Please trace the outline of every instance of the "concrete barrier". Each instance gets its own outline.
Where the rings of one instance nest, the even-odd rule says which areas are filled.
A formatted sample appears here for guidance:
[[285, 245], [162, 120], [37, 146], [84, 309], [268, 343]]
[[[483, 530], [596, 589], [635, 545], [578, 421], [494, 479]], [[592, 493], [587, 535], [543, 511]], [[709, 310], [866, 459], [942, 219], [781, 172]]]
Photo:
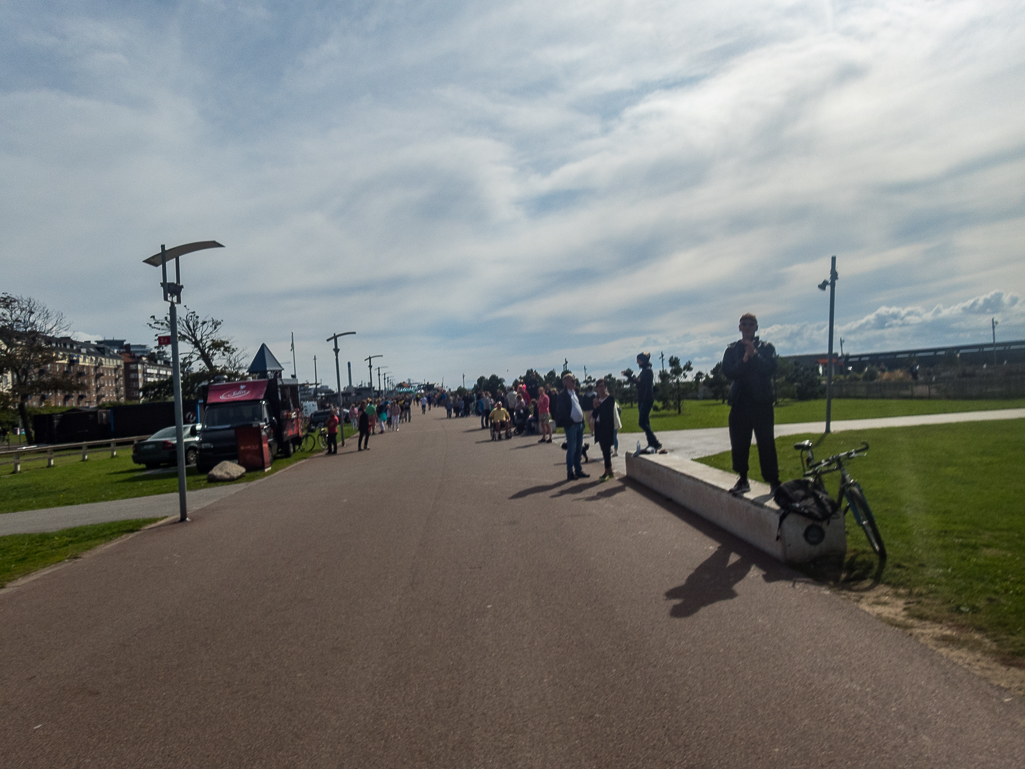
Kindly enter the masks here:
[[804, 563], [825, 555], [846, 555], [846, 540], [843, 517], [839, 515], [820, 525], [825, 535], [821, 543], [813, 544], [806, 539], [806, 531], [814, 522], [801, 516], [791, 514], [785, 518], [777, 540], [780, 512], [770, 493], [768, 485], [751, 480], [751, 491], [743, 497], [734, 497], [727, 492], [737, 480], [735, 475], [686, 459], [667, 454], [655, 455], [627, 456], [626, 469], [628, 477], [674, 501], [784, 563]]

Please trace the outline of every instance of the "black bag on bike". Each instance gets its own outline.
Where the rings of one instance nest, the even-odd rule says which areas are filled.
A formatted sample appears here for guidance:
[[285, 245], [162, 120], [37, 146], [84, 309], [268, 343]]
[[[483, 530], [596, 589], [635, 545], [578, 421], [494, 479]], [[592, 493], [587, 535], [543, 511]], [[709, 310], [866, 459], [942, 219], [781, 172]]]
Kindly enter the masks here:
[[789, 514], [793, 513], [817, 522], [823, 522], [832, 518], [839, 511], [839, 504], [825, 492], [816, 486], [810, 479], [800, 478], [781, 483], [773, 498], [780, 509], [779, 525], [777, 532], [777, 541], [784, 520]]

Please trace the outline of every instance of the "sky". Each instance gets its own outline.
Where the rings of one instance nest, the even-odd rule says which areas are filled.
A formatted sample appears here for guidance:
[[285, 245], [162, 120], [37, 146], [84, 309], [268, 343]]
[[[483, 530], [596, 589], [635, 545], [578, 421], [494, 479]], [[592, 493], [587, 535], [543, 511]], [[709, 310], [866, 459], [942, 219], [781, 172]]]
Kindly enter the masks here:
[[111, 337], [152, 344], [148, 316], [164, 314], [158, 270], [141, 263], [161, 247], [212, 239], [226, 246], [182, 258], [183, 302], [190, 310], [225, 321], [223, 328], [251, 356], [265, 342], [290, 372], [290, 334], [295, 333], [298, 378], [333, 381], [331, 333], [356, 331], [340, 341], [342, 368], [351, 360], [355, 382], [365, 381], [368, 354], [396, 380], [461, 382], [494, 373], [509, 379], [529, 368], [619, 373], [643, 350], [677, 356], [707, 372], [734, 339], [742, 312], [758, 314], [761, 335], [783, 355], [825, 351], [829, 296], [817, 288], [837, 255], [836, 332], [848, 353], [990, 341], [1025, 339], [1025, 4], [1010, 1], [854, 0], [671, 2], [667, 0], [454, 2], [260, 2], [253, 0], [0, 2], [0, 291], [33, 298], [62, 313], [80, 338]]

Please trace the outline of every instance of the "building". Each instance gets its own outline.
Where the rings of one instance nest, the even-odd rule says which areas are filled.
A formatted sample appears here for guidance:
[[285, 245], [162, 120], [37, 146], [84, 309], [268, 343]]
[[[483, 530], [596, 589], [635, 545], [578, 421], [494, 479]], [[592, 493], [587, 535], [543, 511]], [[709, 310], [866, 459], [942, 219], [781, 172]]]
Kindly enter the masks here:
[[92, 342], [82, 342], [65, 336], [50, 340], [57, 357], [55, 361], [48, 366], [52, 372], [72, 377], [78, 382], [79, 388], [76, 392], [56, 392], [33, 396], [27, 404], [32, 407], [49, 406], [60, 406], [84, 408], [96, 407], [103, 403], [122, 402], [125, 397], [124, 362], [120, 353], [104, 345]]
[[142, 389], [148, 384], [172, 378], [173, 371], [171, 363], [161, 350], [155, 351], [144, 345], [129, 344], [124, 340], [111, 339], [101, 340], [98, 344], [119, 351], [123, 361], [125, 388], [125, 401], [142, 401]]
[[[959, 366], [987, 366], [1025, 363], [1025, 340], [1007, 342], [968, 344], [944, 347], [910, 349], [882, 352], [834, 354], [834, 373], [840, 373], [842, 361], [844, 371], [859, 373], [872, 366], [882, 371], [917, 368], [930, 369], [939, 367], [952, 368]], [[795, 363], [815, 368], [824, 376], [826, 372], [827, 353], [781, 356]]]

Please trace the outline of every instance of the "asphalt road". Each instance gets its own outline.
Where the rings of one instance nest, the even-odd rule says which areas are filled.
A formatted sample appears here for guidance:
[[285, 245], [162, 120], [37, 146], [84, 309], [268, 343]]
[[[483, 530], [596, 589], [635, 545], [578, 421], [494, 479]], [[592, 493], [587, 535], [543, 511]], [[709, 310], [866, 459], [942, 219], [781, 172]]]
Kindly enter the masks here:
[[696, 518], [628, 483], [590, 480], [566, 482], [561, 450], [526, 438], [493, 444], [472, 420], [447, 420], [436, 410], [395, 434], [373, 438], [370, 452], [357, 453], [352, 441], [337, 456], [313, 458], [202, 508], [190, 523], [159, 526], [0, 592], [0, 767], [1016, 767], [1025, 766], [1025, 709], [1020, 701]]

